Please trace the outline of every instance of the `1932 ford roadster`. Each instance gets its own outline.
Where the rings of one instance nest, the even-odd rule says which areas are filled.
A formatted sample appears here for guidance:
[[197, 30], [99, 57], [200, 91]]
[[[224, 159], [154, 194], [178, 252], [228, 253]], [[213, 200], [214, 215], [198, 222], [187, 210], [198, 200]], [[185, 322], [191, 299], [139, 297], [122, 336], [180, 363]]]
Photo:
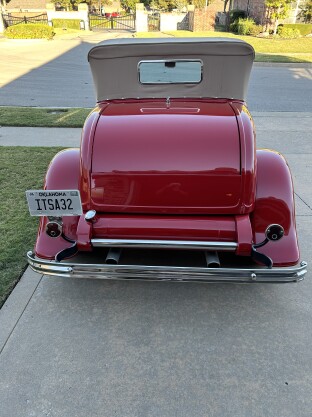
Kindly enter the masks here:
[[245, 102], [249, 77], [254, 57], [254, 49], [246, 42], [230, 39], [123, 39], [106, 41], [90, 50], [88, 57], [94, 81], [98, 105], [88, 116], [83, 129], [80, 149], [68, 149], [56, 154], [46, 173], [44, 189], [27, 191], [30, 214], [41, 217], [35, 251], [28, 253], [28, 261], [32, 268], [41, 273], [71, 277], [219, 282], [293, 282], [301, 280], [306, 272], [306, 262], [300, 262], [296, 231], [293, 186], [290, 171], [283, 156], [272, 150], [256, 150], [254, 124]]

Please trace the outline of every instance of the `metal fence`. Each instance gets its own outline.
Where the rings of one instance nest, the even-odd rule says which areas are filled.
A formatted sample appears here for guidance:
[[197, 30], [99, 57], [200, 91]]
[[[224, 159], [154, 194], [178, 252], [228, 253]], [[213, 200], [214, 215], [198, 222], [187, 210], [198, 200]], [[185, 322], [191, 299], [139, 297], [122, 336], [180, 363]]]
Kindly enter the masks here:
[[135, 19], [134, 14], [129, 14], [120, 16], [116, 16], [110, 15], [102, 16], [98, 14], [89, 14], [89, 23], [91, 31], [104, 30], [120, 30], [135, 31]]
[[3, 19], [6, 27], [7, 27], [22, 23], [24, 24], [31, 23], [35, 23], [48, 24], [48, 18], [46, 13], [44, 13], [39, 15], [33, 16], [13, 16], [10, 14], [3, 14]]

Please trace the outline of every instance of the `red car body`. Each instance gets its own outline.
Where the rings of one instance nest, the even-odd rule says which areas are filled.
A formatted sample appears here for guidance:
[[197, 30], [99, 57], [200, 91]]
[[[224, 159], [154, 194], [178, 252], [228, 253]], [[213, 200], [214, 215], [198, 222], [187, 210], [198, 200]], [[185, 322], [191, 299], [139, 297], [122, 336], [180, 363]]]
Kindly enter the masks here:
[[[29, 264], [37, 271], [68, 276], [106, 278], [137, 278], [196, 281], [273, 282], [301, 281], [306, 271], [306, 263], [300, 263], [296, 230], [293, 186], [289, 167], [281, 154], [271, 150], [256, 150], [254, 125], [244, 99], [229, 97], [197, 97], [192, 94], [188, 97], [151, 96], [153, 92], [144, 97], [112, 98], [98, 99], [98, 106], [91, 112], [84, 125], [80, 149], [68, 149], [57, 154], [50, 164], [45, 181], [44, 190], [80, 190], [83, 215], [61, 218], [62, 235], [56, 238], [47, 235], [47, 225], [52, 219], [42, 215], [34, 253], [28, 253]], [[171, 265], [171, 258], [175, 256], [187, 259], [200, 253], [205, 255], [214, 254], [214, 262], [205, 264]], [[102, 261], [84, 263], [63, 261], [66, 255], [89, 254], [102, 250]], [[152, 254], [160, 250], [162, 264], [145, 262], [144, 250], [151, 250]], [[105, 263], [105, 255], [118, 247], [114, 265]], [[140, 46], [140, 39], [122, 42], [122, 48], [128, 43]], [[116, 55], [119, 47], [112, 42], [107, 44]], [[130, 252], [122, 262], [119, 248]], [[268, 233], [271, 226], [277, 227], [273, 240]], [[129, 262], [129, 256], [140, 259], [141, 263]], [[146, 48], [155, 46], [155, 39], [149, 43]], [[94, 76], [96, 86], [98, 70]]]

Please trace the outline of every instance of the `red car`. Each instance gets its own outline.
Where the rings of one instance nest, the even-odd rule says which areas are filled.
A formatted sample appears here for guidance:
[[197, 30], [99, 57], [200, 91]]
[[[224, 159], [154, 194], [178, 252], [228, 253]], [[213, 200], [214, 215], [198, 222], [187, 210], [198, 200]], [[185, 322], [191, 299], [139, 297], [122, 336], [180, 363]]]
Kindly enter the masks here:
[[254, 49], [243, 41], [229, 39], [181, 39], [122, 39], [106, 41], [90, 50], [88, 57], [94, 81], [98, 105], [88, 116], [83, 129], [80, 149], [66, 149], [55, 156], [48, 169], [43, 190], [28, 190], [27, 197], [31, 214], [41, 217], [35, 249], [27, 254], [30, 266], [40, 273], [70, 277], [218, 282], [293, 282], [302, 280], [307, 270], [306, 262], [300, 262], [295, 220], [293, 184], [288, 165], [282, 155], [272, 150], [256, 150], [254, 124], [245, 102], [249, 77], [254, 57]]

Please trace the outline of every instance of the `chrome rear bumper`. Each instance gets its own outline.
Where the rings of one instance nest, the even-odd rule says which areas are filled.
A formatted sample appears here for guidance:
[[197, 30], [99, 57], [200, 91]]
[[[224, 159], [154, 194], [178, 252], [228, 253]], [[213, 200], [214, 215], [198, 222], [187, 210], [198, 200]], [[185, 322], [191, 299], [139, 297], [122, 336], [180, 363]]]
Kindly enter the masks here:
[[239, 283], [278, 283], [297, 282], [302, 280], [307, 272], [307, 262], [301, 262], [300, 265], [294, 267], [276, 268], [269, 269], [260, 267], [250, 268], [224, 268], [190, 267], [155, 266], [135, 265], [88, 264], [83, 263], [59, 262], [43, 260], [36, 257], [32, 251], [27, 253], [28, 262], [32, 269], [39, 273], [49, 275], [55, 275], [70, 278], [110, 279], [121, 280], [133, 280], [166, 281], [220, 283], [228, 282]]

